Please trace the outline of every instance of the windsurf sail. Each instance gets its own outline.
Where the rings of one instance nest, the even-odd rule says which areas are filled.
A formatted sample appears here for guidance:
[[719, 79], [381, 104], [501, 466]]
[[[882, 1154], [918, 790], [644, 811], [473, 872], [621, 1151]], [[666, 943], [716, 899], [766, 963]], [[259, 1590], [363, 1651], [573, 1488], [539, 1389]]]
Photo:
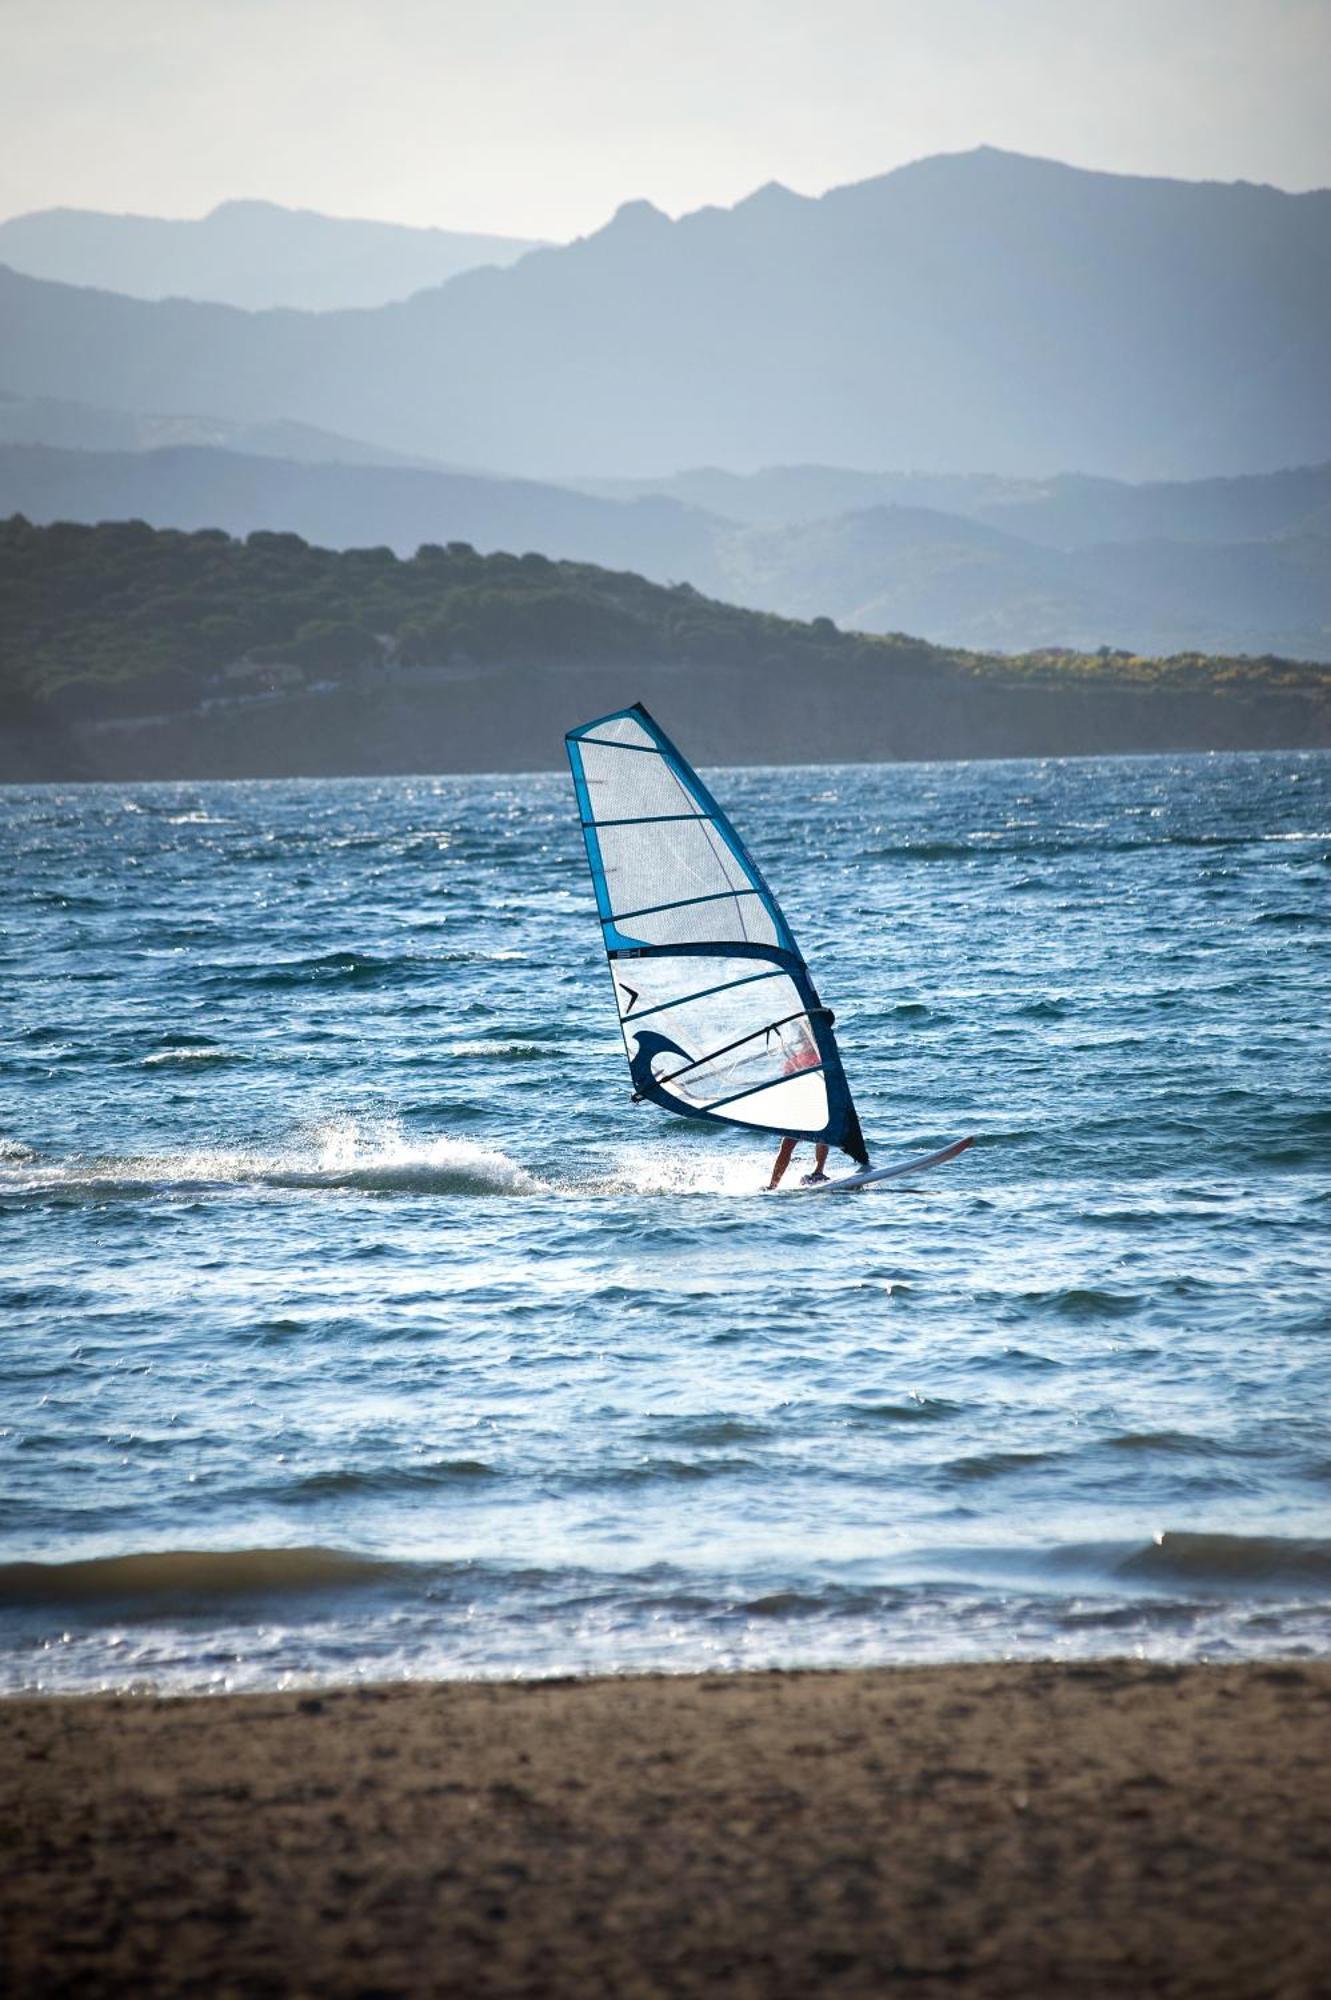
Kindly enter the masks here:
[[568, 731], [566, 745], [635, 1096], [678, 1114], [830, 1144], [866, 1167], [868, 1158], [827, 1009], [823, 1005], [779, 906], [735, 829], [702, 781], [645, 709], [636, 704]]

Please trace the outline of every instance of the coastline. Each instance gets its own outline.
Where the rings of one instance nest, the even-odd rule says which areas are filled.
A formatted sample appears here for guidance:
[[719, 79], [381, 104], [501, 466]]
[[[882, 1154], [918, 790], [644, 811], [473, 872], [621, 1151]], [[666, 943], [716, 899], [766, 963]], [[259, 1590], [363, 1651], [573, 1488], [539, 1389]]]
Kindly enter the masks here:
[[873, 1994], [891, 1990], [1009, 1996], [1064, 1993], [1312, 1996], [1327, 1991], [1331, 1905], [1331, 1661], [1190, 1667], [1108, 1660], [521, 1682], [414, 1683], [231, 1696], [13, 1697], [0, 1702], [0, 1981], [13, 1996], [209, 1993], [378, 1995]]
[[[107, 719], [16, 712], [0, 737], [0, 785], [168, 784], [438, 777], [515, 777], [564, 771], [560, 748], [570, 717], [622, 707], [627, 692], [664, 716], [686, 715], [689, 744], [706, 747], [705, 765], [725, 768], [882, 765], [1325, 751], [1331, 748], [1331, 710], [1325, 692], [1275, 687], [1221, 693], [1210, 687], [1135, 687], [1067, 677], [1067, 685], [1005, 669], [996, 659], [972, 675], [885, 677], [846, 672], [833, 700], [797, 735], [773, 721], [745, 737], [736, 718], [787, 713], [799, 694], [793, 683], [773, 688], [761, 677], [674, 664], [600, 672], [562, 665], [546, 671], [501, 668], [463, 684], [450, 674], [386, 700], [376, 688], [345, 687], [244, 700], [217, 710]], [[1310, 684], [1328, 669], [1319, 663], [1295, 663], [1290, 671]]]

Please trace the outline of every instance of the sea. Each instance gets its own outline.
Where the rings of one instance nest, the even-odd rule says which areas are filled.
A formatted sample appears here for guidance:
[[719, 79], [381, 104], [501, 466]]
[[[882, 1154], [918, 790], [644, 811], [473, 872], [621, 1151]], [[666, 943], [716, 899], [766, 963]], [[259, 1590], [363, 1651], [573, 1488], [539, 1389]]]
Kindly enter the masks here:
[[1101, 1656], [1230, 1660], [1331, 1654], [1331, 755], [1303, 753], [726, 770], [708, 775], [778, 894], [829, 1005], [874, 1159], [907, 1158], [973, 1132], [974, 1149], [938, 1171], [839, 1198], [761, 1193], [776, 1143], [633, 1104], [567, 775], [33, 787], [0, 791], [4, 960], [0, 1005], [0, 1686], [10, 1691], [258, 1689], [368, 1680]]

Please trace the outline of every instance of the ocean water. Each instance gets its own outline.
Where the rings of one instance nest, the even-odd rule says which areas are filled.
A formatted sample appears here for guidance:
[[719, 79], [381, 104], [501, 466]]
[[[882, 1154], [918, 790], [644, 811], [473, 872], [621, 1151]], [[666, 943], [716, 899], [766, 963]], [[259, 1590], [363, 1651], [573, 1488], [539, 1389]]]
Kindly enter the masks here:
[[348, 1679], [1109, 1653], [1224, 1658], [1331, 1651], [1331, 1066], [1328, 1062], [1331, 756], [1288, 754], [723, 772], [713, 776], [784, 904], [838, 1024], [866, 1135], [884, 1159], [976, 1132], [976, 1148], [936, 1174], [850, 1198], [762, 1197], [772, 1143], [673, 1120], [630, 1099], [568, 781], [563, 776], [13, 789], [0, 793], [5, 947], [0, 1078], [0, 1686], [222, 1688]]

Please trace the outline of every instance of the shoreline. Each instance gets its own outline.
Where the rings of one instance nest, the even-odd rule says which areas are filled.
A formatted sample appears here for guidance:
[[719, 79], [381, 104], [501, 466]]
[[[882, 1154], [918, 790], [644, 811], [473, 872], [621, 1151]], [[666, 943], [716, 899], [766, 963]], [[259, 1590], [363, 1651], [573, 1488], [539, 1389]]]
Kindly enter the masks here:
[[[297, 702], [283, 702], [277, 713], [247, 719], [272, 725], [280, 747], [274, 755], [238, 733], [221, 743], [187, 726], [189, 718], [148, 718], [141, 728], [97, 732], [89, 723], [37, 730], [21, 722], [10, 727], [0, 745], [0, 787], [25, 791], [40, 787], [330, 783], [493, 777], [504, 781], [564, 774], [555, 749], [535, 763], [529, 747], [504, 757], [496, 721], [473, 752], [457, 752], [449, 715], [425, 713], [403, 730], [403, 741], [359, 756], [336, 749], [322, 756], [303, 756], [292, 746], [308, 735]], [[1123, 718], [1096, 712], [1109, 706], [1105, 692], [1070, 690], [1057, 697], [1066, 712], [1035, 724], [973, 734], [922, 728], [868, 756], [845, 735], [827, 735], [812, 747], [747, 751], [729, 739], [700, 763], [705, 771], [781, 770], [1091, 761], [1220, 756], [1298, 756], [1331, 752], [1331, 724], [1324, 710], [1307, 713], [1298, 696], [1282, 694], [1260, 713], [1256, 703], [1234, 695], [1230, 714], [1209, 697], [1218, 712], [1199, 723], [1155, 730], [1137, 723], [1135, 709]], [[581, 705], [605, 707], [623, 693], [623, 678], [617, 687], [601, 687]], [[671, 700], [641, 673], [636, 679], [662, 708]], [[550, 715], [546, 734], [553, 745], [560, 741], [559, 717]], [[436, 747], [422, 766], [422, 741]], [[129, 754], [137, 744], [149, 747], [143, 758]], [[1026, 704], [1033, 705], [1032, 690], [1020, 690]], [[510, 701], [520, 704], [525, 697], [515, 688]]]
[[0, 1700], [0, 1982], [14, 1996], [210, 1993], [359, 1995], [876, 1994], [896, 1988], [957, 1995], [1326, 1994], [1331, 1902], [1331, 1661], [1191, 1666], [1106, 1660], [545, 1680], [406, 1683], [237, 1695], [15, 1695]]

